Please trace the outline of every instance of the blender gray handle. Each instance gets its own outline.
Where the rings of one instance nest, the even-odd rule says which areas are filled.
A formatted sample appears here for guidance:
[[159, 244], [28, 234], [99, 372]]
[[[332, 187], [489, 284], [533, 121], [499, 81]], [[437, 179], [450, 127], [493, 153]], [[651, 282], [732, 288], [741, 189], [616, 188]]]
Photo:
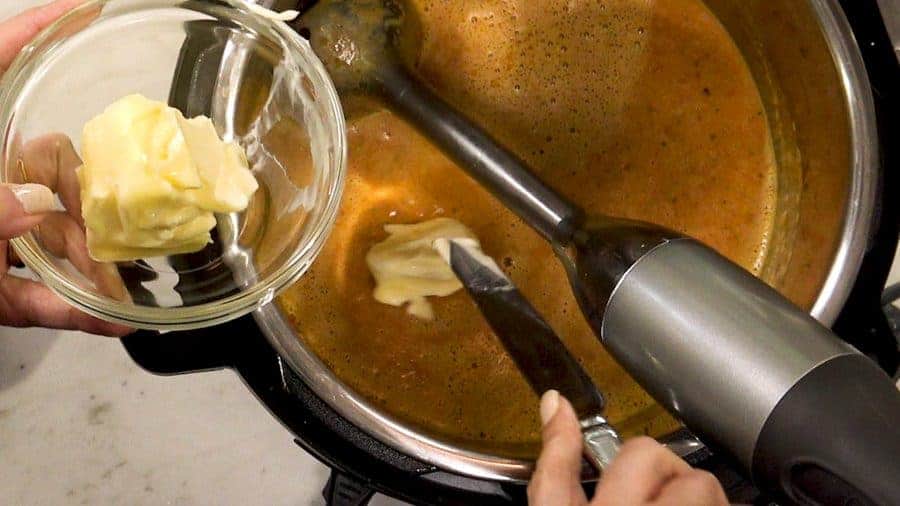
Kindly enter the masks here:
[[581, 420], [582, 437], [584, 444], [584, 453], [589, 462], [601, 473], [609, 466], [618, 453], [621, 446], [621, 440], [617, 432], [607, 421], [603, 416], [597, 415]]
[[392, 109], [405, 117], [447, 154], [452, 157], [476, 180], [498, 198], [509, 208], [553, 244], [567, 244], [570, 238], [576, 221], [581, 216], [581, 211], [538, 179], [522, 160], [501, 145], [486, 132], [456, 110], [398, 65], [387, 65], [378, 69], [375, 79], [377, 86], [376, 92], [388, 102]]
[[873, 363], [768, 286], [712, 250], [691, 239], [666, 240], [636, 260], [619, 279], [608, 300], [598, 333], [611, 354], [662, 404], [679, 417], [706, 442], [735, 456], [759, 483], [793, 501], [808, 504], [884, 504], [900, 504], [900, 394], [890, 378]]

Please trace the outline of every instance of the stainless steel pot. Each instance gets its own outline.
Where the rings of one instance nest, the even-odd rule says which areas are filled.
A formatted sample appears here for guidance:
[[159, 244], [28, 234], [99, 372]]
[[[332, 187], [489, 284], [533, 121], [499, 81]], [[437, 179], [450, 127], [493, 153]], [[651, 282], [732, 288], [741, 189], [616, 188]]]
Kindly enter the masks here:
[[[848, 296], [874, 229], [876, 200], [880, 175], [873, 101], [861, 55], [848, 24], [836, 0], [706, 0], [709, 7], [717, 15], [742, 50], [760, 88], [772, 130], [779, 170], [776, 228], [761, 276], [796, 302], [811, 307], [811, 314], [827, 325], [832, 324]], [[345, 418], [384, 443], [419, 460], [464, 475], [500, 481], [523, 481], [530, 475], [532, 463], [472, 451], [432, 437], [389, 416], [347, 387], [304, 345], [302, 336], [286, 319], [275, 304], [260, 308], [253, 316], [276, 350], [315, 392]], [[665, 439], [673, 450], [685, 457], [703, 447], [688, 434], [680, 433]]]

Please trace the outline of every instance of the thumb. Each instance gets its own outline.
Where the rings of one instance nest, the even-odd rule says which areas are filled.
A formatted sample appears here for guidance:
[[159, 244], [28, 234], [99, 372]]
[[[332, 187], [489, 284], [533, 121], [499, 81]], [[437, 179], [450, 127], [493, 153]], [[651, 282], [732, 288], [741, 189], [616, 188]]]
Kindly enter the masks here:
[[542, 439], [542, 450], [528, 489], [529, 504], [535, 506], [587, 504], [587, 499], [580, 482], [583, 447], [582, 437], [577, 417], [569, 402], [556, 391], [552, 390], [545, 393], [541, 401], [541, 417], [543, 422]]
[[33, 184], [16, 185], [12, 184], [0, 185], [0, 240], [5, 240], [19, 236], [27, 232], [42, 221], [43, 214], [54, 209], [55, 205], [55, 199], [51, 190], [43, 185]]
[[30, 9], [10, 19], [0, 22], [0, 73], [7, 69], [22, 48], [44, 29], [70, 10], [81, 4], [86, 0], [58, 0], [51, 3]]

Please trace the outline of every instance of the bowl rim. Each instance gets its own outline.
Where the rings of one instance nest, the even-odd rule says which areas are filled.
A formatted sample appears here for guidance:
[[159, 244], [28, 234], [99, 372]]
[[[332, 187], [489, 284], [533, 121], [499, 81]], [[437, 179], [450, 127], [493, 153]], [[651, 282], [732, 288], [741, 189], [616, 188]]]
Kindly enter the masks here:
[[[219, 0], [218, 5], [209, 6], [235, 20], [249, 16], [282, 39], [286, 47], [286, 54], [294, 58], [312, 84], [316, 102], [323, 103], [324, 123], [333, 146], [329, 163], [334, 176], [328, 186], [326, 201], [321, 213], [313, 222], [306, 241], [292, 255], [289, 261], [278, 267], [272, 273], [249, 288], [219, 300], [186, 307], [156, 307], [129, 305], [88, 292], [59, 272], [41, 251], [31, 233], [9, 240], [14, 251], [41, 281], [70, 304], [87, 313], [101, 319], [139, 329], [163, 331], [189, 330], [217, 325], [243, 316], [271, 302], [281, 292], [301, 277], [321, 251], [337, 216], [346, 178], [347, 164], [347, 141], [344, 114], [337, 91], [324, 66], [312, 50], [308, 42], [284, 22], [258, 15], [239, 0]], [[0, 117], [2, 149], [6, 149], [10, 126], [16, 114], [14, 105], [21, 90], [12, 81], [24, 80], [20, 74], [35, 55], [65, 25], [82, 14], [122, 0], [90, 0], [66, 14], [43, 31], [19, 53], [0, 81]], [[147, 0], [127, 10], [127, 14], [164, 7], [173, 7], [202, 12], [188, 3], [172, 0]]]

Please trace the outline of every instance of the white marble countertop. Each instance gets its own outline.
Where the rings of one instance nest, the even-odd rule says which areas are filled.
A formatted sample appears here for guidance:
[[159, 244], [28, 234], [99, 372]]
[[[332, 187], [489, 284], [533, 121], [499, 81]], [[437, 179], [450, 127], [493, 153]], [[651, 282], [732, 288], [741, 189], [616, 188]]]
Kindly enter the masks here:
[[[328, 477], [328, 470], [294, 444], [290, 433], [274, 419], [230, 370], [171, 377], [153, 376], [134, 365], [119, 341], [79, 333], [0, 328], [0, 496], [5, 504], [29, 505], [60, 504], [157, 504], [322, 505], [321, 491]], [[372, 504], [400, 504], [381, 497]]]
[[136, 367], [118, 341], [83, 334], [0, 328], [0, 495], [7, 504], [321, 504], [320, 492], [327, 478], [327, 469], [294, 445], [290, 434], [257, 402], [234, 373], [224, 371], [177, 377], [156, 377]]

